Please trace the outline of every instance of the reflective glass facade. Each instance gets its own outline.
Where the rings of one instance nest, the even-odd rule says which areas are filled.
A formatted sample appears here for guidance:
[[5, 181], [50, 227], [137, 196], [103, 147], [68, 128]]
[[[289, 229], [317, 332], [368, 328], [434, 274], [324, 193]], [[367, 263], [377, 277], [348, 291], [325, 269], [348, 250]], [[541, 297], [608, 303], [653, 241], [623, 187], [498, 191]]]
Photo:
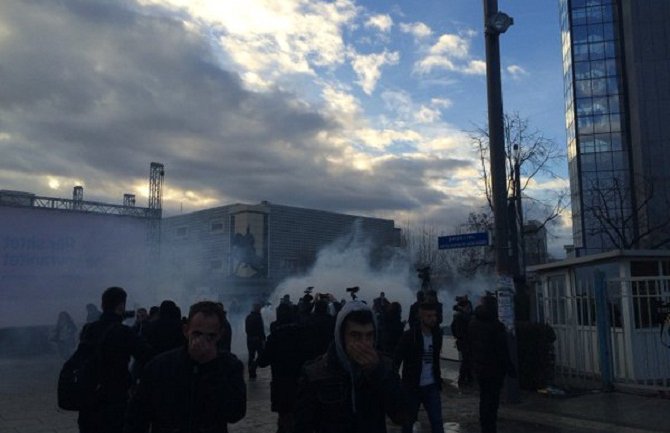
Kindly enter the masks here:
[[619, 6], [617, 0], [560, 0], [560, 18], [562, 33], [566, 121], [568, 156], [572, 201], [574, 243], [579, 255], [590, 254], [618, 247], [603, 229], [603, 199], [607, 200], [608, 221], [617, 224], [631, 224], [633, 211], [631, 178], [630, 147], [627, 131], [627, 117], [625, 99], [623, 49]]

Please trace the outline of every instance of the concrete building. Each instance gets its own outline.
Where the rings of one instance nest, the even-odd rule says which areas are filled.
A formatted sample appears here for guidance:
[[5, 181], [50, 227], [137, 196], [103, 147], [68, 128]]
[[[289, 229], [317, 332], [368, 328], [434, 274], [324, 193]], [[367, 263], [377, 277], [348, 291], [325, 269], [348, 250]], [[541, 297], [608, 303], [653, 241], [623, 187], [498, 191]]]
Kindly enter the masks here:
[[547, 239], [547, 230], [539, 221], [531, 220], [524, 224], [524, 231], [525, 261], [526, 266], [532, 266], [546, 263], [549, 261]]
[[571, 190], [575, 256], [581, 256], [614, 249], [667, 247], [670, 236], [670, 218], [667, 211], [670, 200], [670, 97], [670, 2], [666, 0], [559, 0], [562, 32], [567, 139]]
[[279, 205], [263, 201], [256, 205], [234, 204], [166, 218], [162, 222], [161, 249], [162, 261], [166, 267], [165, 271], [173, 285], [177, 282], [198, 291], [221, 294], [223, 298], [240, 295], [261, 297], [286, 277], [300, 274], [310, 269], [316, 260], [318, 251], [323, 247], [356, 231], [373, 243], [373, 256], [381, 259], [390, 247], [399, 246], [400, 230], [395, 228], [392, 220], [348, 215], [318, 210]]

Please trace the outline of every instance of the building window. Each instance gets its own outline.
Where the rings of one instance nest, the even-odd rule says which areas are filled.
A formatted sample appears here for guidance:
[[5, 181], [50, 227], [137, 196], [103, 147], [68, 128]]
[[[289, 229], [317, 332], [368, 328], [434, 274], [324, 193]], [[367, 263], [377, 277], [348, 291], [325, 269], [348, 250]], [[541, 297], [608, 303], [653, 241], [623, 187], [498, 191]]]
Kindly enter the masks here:
[[224, 228], [224, 223], [221, 221], [212, 221], [210, 225], [210, 231], [213, 233], [219, 233], [223, 232]]

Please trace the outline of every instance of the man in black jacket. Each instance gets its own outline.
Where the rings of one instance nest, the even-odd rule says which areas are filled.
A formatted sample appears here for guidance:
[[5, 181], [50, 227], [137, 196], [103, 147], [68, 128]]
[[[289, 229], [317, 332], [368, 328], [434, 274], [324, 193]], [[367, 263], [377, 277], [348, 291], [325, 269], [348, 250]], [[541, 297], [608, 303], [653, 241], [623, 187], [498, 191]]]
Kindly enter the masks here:
[[296, 323], [293, 306], [288, 304], [281, 304], [276, 308], [277, 318], [270, 326], [271, 332], [267, 339], [265, 347], [258, 358], [258, 366], [263, 367], [271, 366], [271, 378], [270, 388], [271, 410], [278, 413], [277, 425], [278, 425], [277, 433], [293, 433], [294, 418], [293, 411], [297, 393], [297, 384], [301, 368], [307, 358], [304, 341], [306, 332], [304, 327]]
[[472, 385], [473, 379], [470, 343], [468, 333], [469, 323], [472, 317], [472, 305], [467, 295], [456, 296], [456, 305], [453, 306], [453, 317], [451, 325], [452, 334], [456, 341], [456, 346], [460, 354], [460, 363], [458, 381], [458, 386], [461, 390]]
[[407, 417], [407, 407], [398, 376], [393, 369], [391, 360], [378, 353], [375, 349], [375, 325], [372, 310], [364, 303], [357, 301], [350, 301], [342, 309], [337, 316], [333, 343], [325, 354], [305, 365], [299, 383], [297, 401], [295, 407], [295, 433], [386, 433], [386, 414], [397, 425], [403, 424]]
[[127, 412], [124, 433], [171, 433], [175, 432], [184, 433], [206, 432], [211, 433], [227, 433], [227, 423], [235, 423], [246, 415], [246, 387], [243, 376], [243, 364], [231, 353], [220, 353], [217, 348], [217, 342], [221, 335], [223, 316], [223, 310], [214, 302], [204, 301], [191, 306], [187, 323], [184, 327], [184, 333], [187, 339], [187, 346], [161, 354], [147, 364], [136, 393], [131, 400]]
[[245, 320], [245, 329], [247, 338], [248, 358], [248, 373], [250, 379], [256, 379], [256, 358], [263, 349], [266, 337], [263, 320], [260, 312], [261, 310], [261, 304], [256, 303], [252, 305], [252, 310], [247, 316]]
[[411, 433], [413, 424], [417, 419], [420, 403], [425, 408], [431, 425], [431, 432], [436, 433], [444, 433], [440, 392], [442, 388], [442, 383], [440, 365], [440, 355], [442, 344], [442, 333], [437, 324], [438, 319], [437, 304], [425, 302], [419, 305], [419, 326], [404, 332], [397, 346], [394, 358], [394, 364], [397, 370], [402, 363], [402, 384], [409, 397], [410, 403], [409, 420], [403, 427], [403, 433]]
[[505, 326], [498, 320], [497, 301], [494, 296], [488, 295], [481, 298], [480, 305], [475, 309], [474, 316], [469, 325], [468, 331], [471, 347], [473, 369], [479, 385], [480, 397], [479, 412], [481, 429], [481, 433], [496, 433], [497, 415], [501, 391], [505, 375], [514, 377], [516, 373], [509, 354]]
[[128, 391], [131, 385], [131, 380], [128, 366], [131, 356], [138, 362], [138, 368], [150, 355], [150, 347], [131, 328], [122, 324], [126, 303], [127, 294], [121, 287], [109, 287], [102, 295], [102, 313], [99, 319], [86, 325], [81, 332], [80, 344], [90, 344], [96, 347], [100, 354], [99, 375], [99, 385], [94, 402], [88, 407], [79, 411], [78, 422], [80, 433], [121, 433], [123, 426], [123, 415], [126, 408]]

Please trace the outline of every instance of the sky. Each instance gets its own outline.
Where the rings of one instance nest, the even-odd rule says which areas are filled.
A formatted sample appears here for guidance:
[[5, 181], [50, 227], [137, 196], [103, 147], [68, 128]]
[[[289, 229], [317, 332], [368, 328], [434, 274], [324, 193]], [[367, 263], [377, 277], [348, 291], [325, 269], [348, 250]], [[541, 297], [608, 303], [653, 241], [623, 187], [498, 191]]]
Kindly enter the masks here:
[[[280, 204], [396, 219], [396, 226], [429, 223], [445, 234], [455, 232], [470, 212], [483, 210], [484, 202], [479, 159], [467, 132], [487, 123], [482, 1], [466, 0], [2, 0], [0, 12], [0, 189], [26, 191], [45, 196], [70, 198], [75, 184], [84, 186], [84, 199], [121, 204], [124, 193], [136, 193], [138, 205], [147, 206], [149, 162], [165, 164], [163, 207], [165, 216], [233, 203], [256, 203], [265, 200]], [[546, 137], [564, 147], [565, 140], [558, 0], [499, 0], [499, 7], [516, 21], [501, 38], [502, 77], [505, 112], [518, 112]], [[528, 192], [541, 197], [567, 186], [567, 162], [561, 161], [555, 168], [565, 179], [536, 177]], [[569, 209], [551, 230], [550, 253], [561, 257], [563, 244], [571, 243]]]

